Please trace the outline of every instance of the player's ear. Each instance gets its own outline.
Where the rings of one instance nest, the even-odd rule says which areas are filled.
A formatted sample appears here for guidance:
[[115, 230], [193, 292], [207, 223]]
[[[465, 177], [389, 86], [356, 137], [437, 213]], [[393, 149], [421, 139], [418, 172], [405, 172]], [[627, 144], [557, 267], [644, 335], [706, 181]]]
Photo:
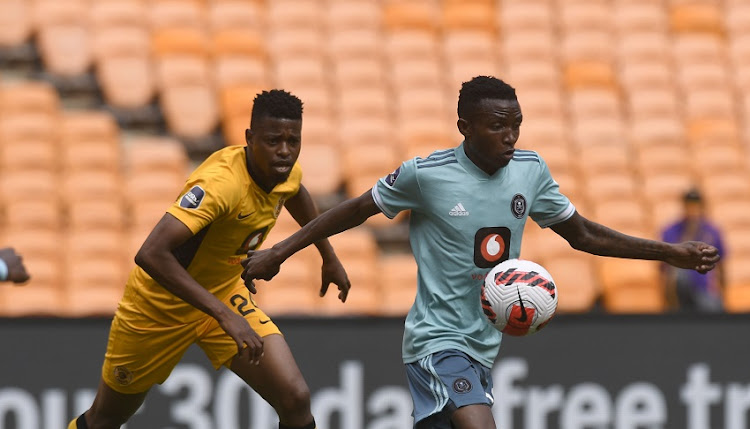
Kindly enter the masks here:
[[468, 121], [460, 117], [457, 121], [457, 126], [460, 133], [465, 137], [470, 137], [471, 133], [470, 126]]
[[251, 144], [253, 133], [251, 129], [249, 128], [245, 130], [245, 139], [248, 146], [252, 145]]

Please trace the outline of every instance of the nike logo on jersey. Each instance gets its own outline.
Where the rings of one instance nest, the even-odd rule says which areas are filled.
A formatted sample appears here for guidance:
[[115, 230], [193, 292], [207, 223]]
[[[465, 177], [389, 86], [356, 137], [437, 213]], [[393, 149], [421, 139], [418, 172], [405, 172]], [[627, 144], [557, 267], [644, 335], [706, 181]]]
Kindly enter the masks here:
[[270, 319], [267, 319], [265, 320], [258, 321], [260, 322], [258, 323], [265, 324], [271, 321]]
[[238, 220], [240, 220], [244, 219], [248, 217], [254, 213], [256, 212], [247, 213], [249, 214], [244, 214], [244, 215], [240, 212], [237, 217]]
[[518, 286], [517, 287], [517, 291], [519, 299], [519, 304], [521, 313], [521, 317], [518, 317], [515, 319], [522, 323], [527, 321], [528, 317], [520, 294], [520, 290]]
[[460, 202], [449, 211], [449, 215], [452, 216], [469, 216], [469, 213]]

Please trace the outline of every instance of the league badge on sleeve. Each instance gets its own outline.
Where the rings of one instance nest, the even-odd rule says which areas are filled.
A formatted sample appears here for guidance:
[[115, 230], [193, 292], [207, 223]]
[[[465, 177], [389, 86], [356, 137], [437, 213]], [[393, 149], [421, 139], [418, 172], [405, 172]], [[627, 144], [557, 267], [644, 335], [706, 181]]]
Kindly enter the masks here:
[[398, 168], [387, 176], [385, 177], [385, 181], [389, 186], [393, 186], [398, 177], [400, 173], [400, 165]]
[[191, 209], [195, 209], [199, 208], [203, 199], [205, 195], [205, 191], [199, 185], [195, 185], [186, 193], [182, 197], [180, 201], [180, 207]]

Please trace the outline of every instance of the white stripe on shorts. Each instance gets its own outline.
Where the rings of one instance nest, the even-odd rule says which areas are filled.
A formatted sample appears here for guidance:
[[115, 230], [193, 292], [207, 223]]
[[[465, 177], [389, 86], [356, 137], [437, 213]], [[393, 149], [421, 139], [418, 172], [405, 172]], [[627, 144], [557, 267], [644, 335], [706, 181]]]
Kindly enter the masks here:
[[432, 375], [430, 382], [431, 391], [437, 405], [429, 415], [435, 414], [443, 410], [449, 401], [448, 392], [432, 364], [432, 355], [429, 355], [420, 360], [420, 366]]

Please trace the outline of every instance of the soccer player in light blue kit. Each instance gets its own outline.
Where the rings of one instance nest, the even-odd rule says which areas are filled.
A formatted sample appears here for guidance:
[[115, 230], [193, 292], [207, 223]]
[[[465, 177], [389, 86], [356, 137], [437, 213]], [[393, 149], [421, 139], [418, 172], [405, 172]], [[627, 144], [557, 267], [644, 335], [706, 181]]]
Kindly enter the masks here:
[[715, 247], [699, 242], [671, 244], [627, 236], [584, 218], [560, 191], [542, 158], [536, 152], [515, 149], [522, 120], [522, 113], [513, 88], [495, 77], [479, 76], [463, 84], [458, 99], [458, 128], [466, 139], [458, 147], [434, 152], [426, 158], [413, 158], [377, 182], [371, 191], [342, 203], [321, 215], [290, 237], [267, 250], [251, 252], [243, 263], [245, 284], [255, 293], [253, 279], [269, 280], [279, 271], [281, 263], [297, 251], [321, 239], [359, 225], [369, 217], [381, 212], [392, 219], [401, 210], [410, 210], [410, 242], [418, 267], [418, 286], [416, 299], [406, 319], [403, 343], [403, 359], [414, 404], [415, 428], [495, 428], [490, 406], [494, 402], [490, 370], [499, 350], [502, 335], [490, 325], [480, 306], [481, 279], [493, 266], [506, 259], [518, 257], [525, 223], [528, 217], [565, 238], [573, 248], [594, 254], [626, 258], [660, 260], [676, 266], [704, 272], [711, 270], [719, 258]]

